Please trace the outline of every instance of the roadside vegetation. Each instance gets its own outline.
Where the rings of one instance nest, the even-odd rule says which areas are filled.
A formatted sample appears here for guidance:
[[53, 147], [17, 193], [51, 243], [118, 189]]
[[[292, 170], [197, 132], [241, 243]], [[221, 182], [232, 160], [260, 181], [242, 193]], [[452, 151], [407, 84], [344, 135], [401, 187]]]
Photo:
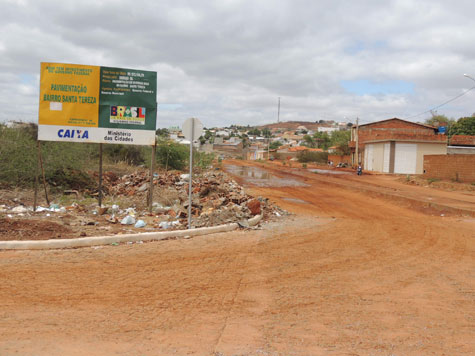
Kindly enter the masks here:
[[336, 147], [337, 152], [342, 155], [349, 154], [348, 142], [350, 141], [350, 136], [351, 134], [349, 130], [343, 131], [334, 131], [329, 134], [326, 132], [317, 132], [312, 135], [304, 135], [303, 138], [304, 141], [302, 145], [311, 148], [320, 148], [326, 150], [330, 147]]
[[328, 152], [322, 152], [306, 151], [302, 151], [297, 153], [297, 160], [302, 163], [312, 162], [326, 164], [328, 160]]
[[440, 115], [433, 113], [431, 118], [426, 120], [425, 124], [438, 127], [439, 126], [447, 126], [447, 133], [449, 137], [456, 135], [475, 135], [475, 112], [472, 116], [459, 118], [458, 120], [448, 117], [444, 115]]
[[[45, 177], [48, 184], [59, 189], [74, 189], [87, 188], [97, 185], [95, 174], [98, 170], [99, 162], [99, 144], [92, 144], [41, 141], [41, 153]], [[11, 128], [0, 124], [0, 187], [33, 187], [37, 170], [38, 155], [37, 140], [37, 125], [32, 124], [22, 127]], [[131, 170], [150, 166], [152, 152], [151, 147], [127, 145], [103, 144], [103, 158], [104, 166], [113, 171], [115, 166], [119, 167], [128, 166]], [[170, 140], [164, 135], [160, 135], [157, 140], [156, 157], [156, 169], [175, 170], [187, 170], [189, 166], [189, 146], [180, 144]], [[213, 161], [215, 155], [198, 152], [194, 152], [194, 167], [201, 168], [207, 168]]]

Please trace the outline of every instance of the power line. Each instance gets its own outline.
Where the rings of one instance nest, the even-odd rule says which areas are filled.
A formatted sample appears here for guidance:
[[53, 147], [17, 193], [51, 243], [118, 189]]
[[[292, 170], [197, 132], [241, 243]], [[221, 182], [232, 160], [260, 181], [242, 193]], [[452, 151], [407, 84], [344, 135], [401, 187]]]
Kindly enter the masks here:
[[405, 118], [405, 120], [408, 120], [419, 116], [433, 111], [457, 99], [466, 94], [470, 91], [474, 89], [475, 89], [475, 86], [472, 87], [458, 95], [451, 99], [441, 104], [430, 109], [415, 115]]

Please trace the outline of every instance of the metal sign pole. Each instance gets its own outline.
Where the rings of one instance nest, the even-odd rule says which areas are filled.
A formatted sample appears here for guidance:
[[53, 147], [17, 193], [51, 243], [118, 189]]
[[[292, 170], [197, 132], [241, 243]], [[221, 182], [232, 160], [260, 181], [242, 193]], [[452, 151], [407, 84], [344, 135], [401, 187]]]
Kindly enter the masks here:
[[39, 140], [37, 141], [38, 151], [38, 155], [40, 163], [40, 166], [42, 174], [44, 189], [45, 193], [45, 197], [48, 207], [50, 204], [50, 203], [47, 190], [47, 186], [45, 177], [45, 173], [41, 151], [41, 145]]
[[99, 208], [103, 207], [102, 206], [102, 178], [103, 158], [103, 150], [102, 143], [99, 143], [99, 179], [98, 194], [98, 198]]
[[188, 229], [191, 229], [191, 225], [192, 199], [192, 176], [193, 156], [193, 152], [194, 130], [195, 120], [193, 117], [191, 124], [191, 131], [190, 150], [189, 171], [189, 195], [188, 216]]
[[152, 156], [151, 160], [150, 177], [148, 200], [148, 205], [149, 211], [151, 214], [153, 207], [153, 178], [155, 166], [156, 146], [156, 139], [155, 137], [155, 142], [153, 146], [152, 147]]
[[39, 176], [40, 165], [40, 161], [39, 156], [40, 158], [39, 147], [39, 143], [37, 146], [37, 161], [35, 177], [35, 182], [34, 201], [34, 209], [32, 210], [36, 211], [37, 207], [38, 203], [37, 205], [38, 192], [39, 180], [38, 176]]

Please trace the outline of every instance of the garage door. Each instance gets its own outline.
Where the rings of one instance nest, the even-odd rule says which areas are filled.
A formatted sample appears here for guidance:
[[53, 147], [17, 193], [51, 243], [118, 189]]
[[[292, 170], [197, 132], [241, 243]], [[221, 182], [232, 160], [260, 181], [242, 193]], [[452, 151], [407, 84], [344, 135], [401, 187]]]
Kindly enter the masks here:
[[383, 161], [383, 172], [385, 173], [389, 173], [390, 161], [390, 143], [386, 143], [384, 144]]
[[416, 174], [417, 152], [417, 144], [396, 143], [395, 148], [395, 160], [394, 173], [405, 174]]
[[373, 169], [373, 151], [374, 149], [373, 144], [368, 144], [366, 145], [365, 146], [365, 161], [364, 166], [366, 170], [368, 170], [372, 171]]

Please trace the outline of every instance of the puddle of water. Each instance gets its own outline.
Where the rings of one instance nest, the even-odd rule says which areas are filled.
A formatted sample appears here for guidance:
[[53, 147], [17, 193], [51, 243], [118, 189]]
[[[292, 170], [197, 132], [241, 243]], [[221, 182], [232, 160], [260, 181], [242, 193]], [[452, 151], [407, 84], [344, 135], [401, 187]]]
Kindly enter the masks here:
[[294, 198], [282, 197], [282, 201], [283, 200], [295, 203], [305, 204], [309, 204], [308, 202], [297, 198]]
[[225, 165], [225, 169], [231, 174], [243, 177], [245, 182], [262, 187], [273, 187], [296, 186], [309, 186], [304, 183], [297, 180], [292, 179], [282, 178], [276, 176], [263, 169], [256, 167], [252, 167], [229, 165]]
[[327, 174], [344, 175], [350, 175], [354, 173], [343, 171], [330, 170], [318, 169], [310, 169], [309, 171], [314, 173]]

